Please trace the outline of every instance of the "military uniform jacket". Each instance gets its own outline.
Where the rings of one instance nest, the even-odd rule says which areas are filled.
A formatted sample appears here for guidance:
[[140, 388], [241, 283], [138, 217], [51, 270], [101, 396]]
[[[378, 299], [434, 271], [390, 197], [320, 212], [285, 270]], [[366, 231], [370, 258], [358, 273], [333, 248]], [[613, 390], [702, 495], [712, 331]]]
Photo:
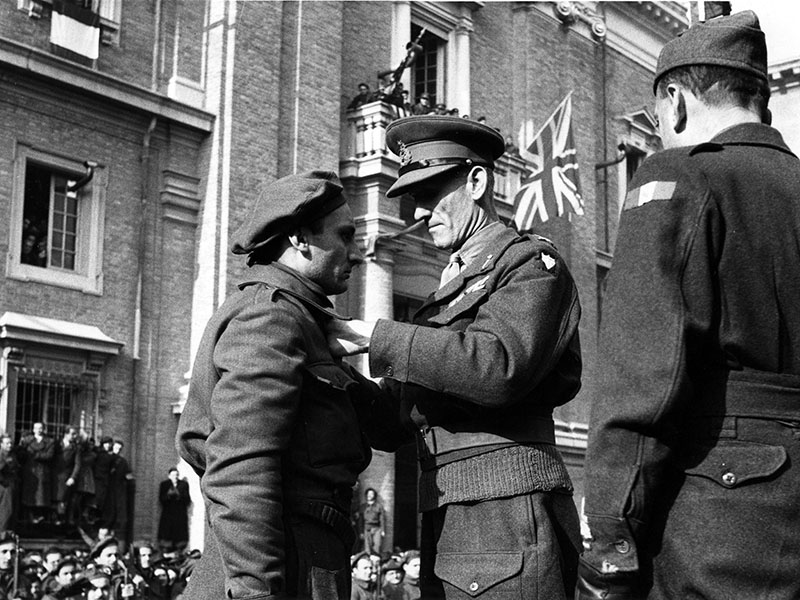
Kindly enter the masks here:
[[[180, 454], [200, 474], [209, 530], [224, 561], [217, 576], [225, 579], [225, 588], [232, 598], [267, 597], [282, 592], [284, 561], [283, 519], [302, 498], [333, 502], [338, 491], [344, 488], [348, 493], [371, 456], [359, 429], [357, 416], [347, 389], [354, 383], [347, 369], [331, 357], [321, 324], [332, 315], [328, 298], [288, 271], [273, 265], [258, 265], [249, 270], [253, 281], [239, 285], [241, 290], [230, 296], [209, 321], [196, 357], [186, 405], [178, 426], [177, 445]], [[345, 514], [350, 505], [343, 497]]]
[[[545, 456], [546, 467], [510, 474], [489, 464], [480, 472], [463, 473], [446, 483], [432, 481], [439, 469], [502, 448], [536, 443], [553, 450], [552, 409], [572, 399], [580, 387], [581, 362], [578, 335], [580, 308], [576, 287], [562, 258], [551, 244], [539, 238], [518, 235], [513, 229], [496, 224], [496, 232], [487, 245], [484, 256], [467, 265], [461, 274], [431, 295], [417, 312], [412, 323], [379, 320], [373, 333], [369, 355], [371, 375], [386, 377], [395, 408], [409, 429], [417, 432], [423, 472], [420, 482], [420, 510], [428, 510], [444, 503], [493, 498], [572, 485], [556, 451]], [[372, 445], [399, 443], [396, 429], [386, 432]]]
[[[744, 587], [734, 590], [723, 587], [761, 560], [766, 564], [749, 585], [778, 590], [777, 565], [791, 566], [793, 591], [779, 597], [798, 597], [797, 510], [791, 520], [777, 507], [798, 507], [797, 465], [787, 472], [787, 453], [797, 452], [797, 435], [792, 446], [791, 427], [777, 426], [774, 434], [758, 434], [774, 421], [800, 422], [800, 162], [788, 149], [777, 130], [755, 122], [726, 129], [706, 144], [663, 151], [645, 160], [629, 186], [604, 305], [600, 344], [600, 386], [592, 410], [588, 452], [586, 513], [593, 540], [582, 560], [604, 576], [638, 575], [647, 580], [655, 570], [655, 586], [650, 597], [757, 597], [761, 593]], [[780, 476], [794, 480], [793, 490], [780, 483]]]

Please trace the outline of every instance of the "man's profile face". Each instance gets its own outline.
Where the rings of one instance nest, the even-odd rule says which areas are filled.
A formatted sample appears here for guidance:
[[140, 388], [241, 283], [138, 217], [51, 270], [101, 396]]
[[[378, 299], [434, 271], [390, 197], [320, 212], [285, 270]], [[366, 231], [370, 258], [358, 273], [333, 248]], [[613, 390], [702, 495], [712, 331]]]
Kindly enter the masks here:
[[349, 205], [345, 204], [322, 218], [322, 222], [317, 224], [320, 228], [317, 234], [308, 229], [308, 237], [311, 253], [311, 261], [303, 274], [322, 287], [326, 295], [340, 294], [348, 290], [348, 282], [352, 269], [363, 262], [363, 256], [355, 241], [355, 226]]
[[117, 545], [112, 544], [102, 549], [95, 561], [98, 565], [109, 567], [114, 567], [117, 561], [119, 553]]
[[353, 570], [353, 578], [359, 581], [366, 582], [371, 581], [372, 571], [372, 561], [366, 556], [359, 559]]
[[69, 563], [62, 566], [58, 571], [55, 577], [55, 579], [60, 585], [65, 586], [71, 583], [75, 580], [76, 572], [75, 574], [76, 569], [75, 565]]
[[416, 579], [419, 577], [420, 569], [420, 558], [412, 558], [403, 566], [406, 576], [412, 579]]
[[402, 578], [402, 574], [400, 570], [394, 569], [386, 572], [386, 582], [393, 584], [399, 584]]
[[110, 598], [110, 581], [106, 578], [97, 578], [90, 581], [93, 587], [86, 592], [86, 596], [87, 600], [100, 600]]
[[11, 542], [7, 542], [0, 545], [0, 570], [6, 571], [10, 569], [15, 555], [15, 545]]
[[410, 191], [416, 205], [414, 217], [417, 221], [425, 221], [435, 246], [442, 249], [459, 249], [471, 233], [475, 206], [465, 187], [465, 178], [460, 176], [450, 176], [446, 175], [422, 182]]
[[143, 547], [139, 549], [139, 562], [141, 567], [146, 569], [150, 567], [152, 556], [152, 549], [148, 547]]

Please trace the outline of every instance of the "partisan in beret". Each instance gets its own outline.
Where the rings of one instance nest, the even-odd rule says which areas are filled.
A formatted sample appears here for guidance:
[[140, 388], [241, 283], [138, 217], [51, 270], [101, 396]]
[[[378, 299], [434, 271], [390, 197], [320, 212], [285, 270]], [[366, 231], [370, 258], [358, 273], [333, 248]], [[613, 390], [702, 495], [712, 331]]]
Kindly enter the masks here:
[[249, 254], [266, 245], [279, 236], [290, 232], [298, 226], [310, 223], [326, 215], [345, 204], [346, 200], [342, 194], [343, 188], [337, 174], [329, 171], [314, 170], [281, 178], [266, 186], [259, 195], [248, 217], [233, 236], [232, 253], [237, 254]]

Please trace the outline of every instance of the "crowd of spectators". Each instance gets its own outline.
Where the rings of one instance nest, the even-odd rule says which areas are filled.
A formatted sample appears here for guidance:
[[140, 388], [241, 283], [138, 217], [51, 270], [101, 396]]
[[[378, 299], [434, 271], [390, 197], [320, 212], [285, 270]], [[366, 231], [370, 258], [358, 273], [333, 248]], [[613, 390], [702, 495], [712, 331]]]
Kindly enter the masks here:
[[97, 445], [84, 431], [76, 427], [67, 427], [59, 439], [51, 438], [42, 422], [33, 423], [31, 431], [23, 435], [16, 446], [9, 435], [0, 435], [0, 531], [11, 528], [38, 529], [66, 528], [77, 533], [78, 528], [93, 529], [102, 527], [122, 532], [127, 531], [129, 487], [134, 478], [127, 460], [123, 455], [124, 441], [104, 436]]
[[420, 568], [420, 556], [418, 550], [414, 549], [402, 552], [396, 552], [389, 555], [380, 555], [368, 552], [361, 552], [351, 557], [351, 600], [416, 600], [421, 597], [419, 584]]
[[[358, 94], [352, 98], [347, 107], [350, 111], [368, 103], [380, 101], [390, 104], [394, 107], [398, 118], [407, 116], [431, 114], [457, 116], [465, 118], [470, 118], [468, 114], [460, 115], [459, 108], [449, 108], [443, 103], [432, 103], [431, 95], [425, 91], [412, 101], [408, 90], [404, 89], [402, 82], [395, 83], [392, 79], [391, 72], [387, 72], [380, 82], [377, 90], [372, 91], [368, 83], [362, 82], [358, 84]], [[479, 121], [485, 122], [485, 117], [479, 117]]]
[[[404, 89], [403, 84], [399, 82], [394, 85], [390, 75], [389, 78], [383, 80], [376, 91], [371, 91], [368, 83], [364, 82], [358, 84], [359, 93], [353, 97], [347, 107], [348, 110], [353, 110], [367, 103], [381, 101], [393, 106], [396, 118], [409, 116], [433, 114], [439, 115], [460, 116], [467, 119], [471, 117], [467, 114], [460, 115], [459, 108], [449, 108], [443, 103], [432, 103], [430, 94], [426, 92], [422, 93], [412, 103], [410, 98], [409, 91]], [[506, 153], [519, 156], [519, 149], [511, 136], [507, 135], [505, 137]], [[475, 120], [486, 125], [486, 116], [480, 116]]]
[[136, 600], [188, 600], [182, 593], [188, 581], [195, 563], [200, 557], [200, 551], [160, 553], [153, 544], [145, 541], [134, 543], [129, 552], [123, 554], [119, 540], [109, 535], [103, 535], [91, 545], [74, 545], [70, 548], [50, 546], [42, 550], [26, 550], [13, 531], [5, 531], [0, 534], [0, 600], [90, 600], [130, 598]]

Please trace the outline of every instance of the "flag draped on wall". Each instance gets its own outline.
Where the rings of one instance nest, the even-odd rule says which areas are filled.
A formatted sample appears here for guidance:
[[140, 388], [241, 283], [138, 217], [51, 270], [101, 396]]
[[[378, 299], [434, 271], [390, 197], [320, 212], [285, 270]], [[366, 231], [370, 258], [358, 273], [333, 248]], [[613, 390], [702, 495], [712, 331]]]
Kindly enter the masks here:
[[530, 165], [532, 172], [523, 182], [514, 199], [514, 221], [519, 231], [530, 231], [537, 219], [543, 224], [552, 216], [564, 216], [566, 207], [578, 215], [583, 215], [583, 200], [581, 196], [576, 151], [571, 127], [572, 105], [570, 92], [529, 143], [525, 141], [519, 145], [527, 150], [521, 150], [521, 155]]
[[82, 0], [53, 0], [50, 42], [56, 45], [91, 59], [97, 59], [99, 55], [100, 27], [99, 15], [89, 8], [85, 8]]

